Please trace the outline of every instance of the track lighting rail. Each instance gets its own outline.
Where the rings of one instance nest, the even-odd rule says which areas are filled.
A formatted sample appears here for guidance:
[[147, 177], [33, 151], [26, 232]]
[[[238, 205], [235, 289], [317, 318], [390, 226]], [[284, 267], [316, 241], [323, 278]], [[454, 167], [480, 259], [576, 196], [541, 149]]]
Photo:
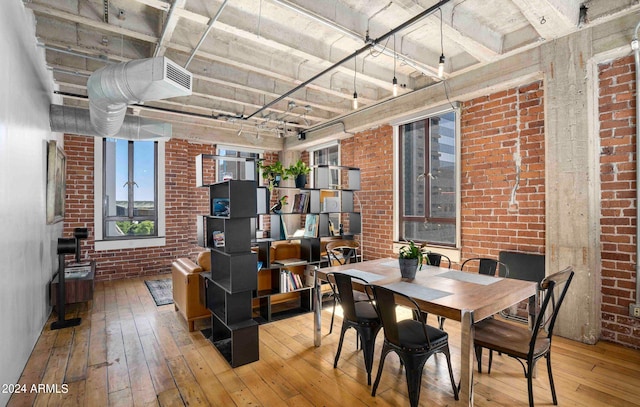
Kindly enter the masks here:
[[362, 47], [339, 61], [305, 81], [268, 103], [249, 115], [243, 118], [245, 121], [255, 116], [299, 90], [305, 87], [327, 73], [354, 58], [402, 30], [431, 14], [450, 1], [451, 0], [442, 0], [430, 7], [386, 33], [376, 39], [371, 40]]

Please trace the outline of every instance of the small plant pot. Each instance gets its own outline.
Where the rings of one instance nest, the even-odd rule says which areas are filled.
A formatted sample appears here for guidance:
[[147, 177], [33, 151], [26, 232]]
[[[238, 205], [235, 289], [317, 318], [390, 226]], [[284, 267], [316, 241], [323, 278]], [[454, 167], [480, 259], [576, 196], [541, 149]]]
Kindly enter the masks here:
[[300, 174], [295, 177], [295, 187], [299, 189], [304, 188], [307, 182], [307, 178], [306, 174]]
[[399, 265], [402, 278], [414, 279], [417, 271], [418, 265], [418, 259], [408, 259], [401, 258], [399, 261]]

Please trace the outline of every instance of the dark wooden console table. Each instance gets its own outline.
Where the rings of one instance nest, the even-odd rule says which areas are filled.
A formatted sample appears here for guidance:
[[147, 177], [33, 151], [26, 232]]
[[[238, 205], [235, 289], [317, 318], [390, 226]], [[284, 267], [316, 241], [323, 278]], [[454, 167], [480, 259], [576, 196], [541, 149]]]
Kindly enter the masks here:
[[[86, 261], [79, 263], [70, 263], [65, 266], [65, 295], [66, 299], [65, 304], [91, 301], [93, 298], [95, 270], [95, 261]], [[55, 306], [57, 302], [57, 288], [59, 279], [57, 274], [50, 284], [50, 305]]]

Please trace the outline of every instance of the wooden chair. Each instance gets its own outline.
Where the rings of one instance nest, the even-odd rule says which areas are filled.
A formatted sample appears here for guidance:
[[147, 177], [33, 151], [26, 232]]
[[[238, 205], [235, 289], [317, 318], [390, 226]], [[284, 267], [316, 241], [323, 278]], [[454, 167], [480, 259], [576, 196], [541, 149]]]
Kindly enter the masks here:
[[424, 365], [430, 356], [436, 353], [443, 353], [446, 357], [452, 389], [455, 399], [458, 400], [458, 390], [454, 380], [448, 343], [448, 333], [426, 324], [421, 320], [407, 319], [398, 321], [396, 311], [397, 305], [411, 306], [414, 313], [420, 313], [420, 309], [415, 301], [409, 297], [381, 286], [367, 286], [367, 290], [372, 291], [376, 309], [382, 323], [385, 340], [383, 344], [378, 371], [371, 393], [374, 397], [383, 371], [385, 358], [391, 352], [395, 352], [399, 357], [402, 365], [404, 365], [410, 403], [411, 407], [418, 406], [419, 400], [423, 369]]
[[[329, 266], [335, 266], [353, 263], [358, 261], [358, 250], [360, 246], [358, 242], [354, 240], [349, 240], [341, 239], [328, 242], [326, 245], [326, 250]], [[336, 304], [339, 300], [335, 285], [329, 282], [334, 299], [329, 333], [332, 333], [335, 314]], [[353, 295], [356, 302], [369, 300], [367, 296], [363, 293], [355, 290]]]
[[[497, 351], [514, 358], [522, 365], [528, 384], [529, 406], [534, 407], [532, 378], [535, 364], [540, 358], [546, 358], [551, 391], [554, 406], [558, 404], [553, 379], [550, 356], [552, 336], [557, 316], [573, 277], [574, 273], [571, 266], [545, 278], [540, 285], [540, 292], [544, 292], [544, 298], [532, 332], [527, 328], [513, 324], [497, 318], [486, 319], [476, 324], [474, 342], [479, 373], [481, 372], [482, 348], [490, 349], [488, 371], [490, 375], [492, 360], [492, 351]], [[559, 294], [555, 296], [558, 289]]]
[[343, 311], [343, 320], [339, 343], [334, 362], [334, 368], [336, 368], [340, 355], [343, 343], [345, 333], [350, 327], [355, 329], [361, 342], [364, 355], [365, 366], [367, 373], [367, 384], [371, 385], [371, 375], [376, 337], [378, 332], [382, 327], [377, 313], [374, 307], [370, 301], [365, 301], [355, 302], [353, 295], [353, 291], [352, 279], [364, 285], [368, 284], [365, 280], [345, 274], [344, 273], [327, 273], [327, 279], [334, 282], [338, 295], [338, 299]]

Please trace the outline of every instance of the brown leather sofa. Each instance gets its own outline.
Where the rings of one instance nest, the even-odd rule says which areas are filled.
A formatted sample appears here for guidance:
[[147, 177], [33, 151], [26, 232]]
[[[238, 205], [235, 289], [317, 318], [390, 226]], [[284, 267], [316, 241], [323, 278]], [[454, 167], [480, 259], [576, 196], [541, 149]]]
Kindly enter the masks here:
[[200, 272], [211, 270], [211, 257], [210, 252], [206, 251], [199, 254], [197, 260], [197, 264], [187, 258], [179, 258], [172, 263], [172, 272], [173, 294], [175, 310], [179, 312], [184, 317], [188, 324], [189, 331], [193, 331], [195, 327], [194, 321], [203, 318], [208, 318], [211, 316], [210, 312], [200, 300]]

